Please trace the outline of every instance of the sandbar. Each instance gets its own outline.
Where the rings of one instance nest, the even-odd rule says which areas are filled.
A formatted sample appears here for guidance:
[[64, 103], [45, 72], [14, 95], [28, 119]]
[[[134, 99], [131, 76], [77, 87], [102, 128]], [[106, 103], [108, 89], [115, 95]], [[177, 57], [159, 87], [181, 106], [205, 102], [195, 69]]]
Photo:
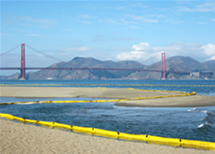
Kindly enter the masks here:
[[[129, 89], [115, 88], [92, 88], [72, 87], [0, 87], [0, 97], [12, 97], [35, 98], [80, 98], [104, 98], [113, 99], [111, 98], [118, 99], [130, 99], [140, 97], [164, 96], [172, 95], [176, 95], [179, 93], [145, 91], [138, 91]], [[165, 98], [146, 99], [140, 100], [132, 100], [116, 102], [115, 105], [121, 106], [138, 107], [190, 107], [211, 106], [215, 106], [215, 96], [207, 96], [195, 95], [193, 96]]]

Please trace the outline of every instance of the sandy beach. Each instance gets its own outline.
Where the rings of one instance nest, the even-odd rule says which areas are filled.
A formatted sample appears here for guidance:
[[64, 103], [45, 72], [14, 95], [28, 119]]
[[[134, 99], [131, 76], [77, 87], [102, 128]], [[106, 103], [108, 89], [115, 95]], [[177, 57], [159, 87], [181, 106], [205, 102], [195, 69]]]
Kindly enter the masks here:
[[[56, 129], [20, 123], [3, 119], [0, 119], [0, 154], [6, 154], [13, 153], [17, 154], [30, 153], [38, 154], [49, 153], [78, 153], [83, 154], [88, 153], [99, 154], [103, 153], [107, 154], [112, 153], [116, 154], [127, 153], [147, 153], [151, 154], [155, 153], [168, 154], [174, 153], [175, 154], [179, 153], [190, 154], [198, 154], [215, 153], [211, 151], [195, 149], [179, 147], [174, 147], [162, 145], [150, 144], [143, 142], [126, 141], [89, 135], [82, 134]], [[1, 97], [20, 97], [37, 98], [76, 97], [108, 98], [130, 98], [152, 96], [161, 96], [177, 94], [178, 93], [158, 92], [152, 92], [136, 91], [128, 89], [95, 88], [71, 88], [27, 87], [1, 87]], [[163, 98], [133, 101], [119, 102], [116, 105], [131, 106], [185, 106], [206, 106], [215, 105], [215, 97], [203, 96], [185, 96], [187, 97]]]
[[75, 133], [67, 131], [54, 129], [46, 127], [37, 126], [31, 125], [0, 119], [0, 154], [11, 154], [9, 153], [17, 154], [25, 154], [29, 153], [36, 154], [63, 153], [63, 154], [67, 153], [78, 154], [76, 153], [85, 154], [117, 154], [132, 153], [140, 154], [138, 153], [155, 154], [159, 153], [162, 154], [182, 154], [211, 154], [215, 151], [210, 151], [178, 147], [174, 147], [162, 145], [150, 144], [142, 142], [125, 141], [121, 140], [107, 138]]
[[[0, 97], [8, 97], [43, 98], [77, 98], [81, 97], [90, 98], [103, 98], [130, 99], [140, 97], [165, 96], [174, 95], [178, 95], [178, 93], [162, 92], [140, 91], [133, 90], [129, 89], [105, 88], [77, 88], [63, 87], [65, 88], [59, 87], [0, 87], [1, 92]], [[188, 107], [211, 106], [215, 105], [215, 96], [205, 96], [195, 95], [193, 96], [178, 97], [166, 98], [146, 99], [142, 100], [131, 100], [123, 102], [115, 102], [117, 103], [114, 105], [123, 106], [147, 107]]]

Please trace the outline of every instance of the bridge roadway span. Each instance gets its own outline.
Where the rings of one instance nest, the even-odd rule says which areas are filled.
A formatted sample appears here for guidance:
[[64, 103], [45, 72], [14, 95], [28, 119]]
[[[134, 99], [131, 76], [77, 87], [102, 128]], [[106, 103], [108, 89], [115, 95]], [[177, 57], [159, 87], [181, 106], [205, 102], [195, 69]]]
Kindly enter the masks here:
[[[62, 67], [62, 68], [46, 67], [47, 68], [41, 67], [26, 67], [23, 69], [28, 70], [99, 70], [97, 71], [101, 70], [118, 71], [138, 71], [155, 72], [164, 72], [161, 70], [156, 70], [140, 69], [131, 69], [115, 68], [94, 68], [88, 67], [74, 68]], [[17, 67], [0, 67], [0, 70], [20, 70], [23, 68]], [[171, 73], [186, 74], [190, 74], [190, 72], [180, 71], [164, 71], [167, 73]]]
[[[70, 87], [15, 87], [1, 87], [0, 97], [12, 97], [35, 98], [51, 98], [66, 98], [103, 98], [114, 99], [112, 98], [119, 99], [130, 99], [140, 97], [164, 96], [171, 95], [178, 95], [178, 93], [163, 92], [141, 91], [137, 91], [129, 89], [106, 88], [82, 88], [74, 87], [76, 88]], [[141, 107], [188, 107], [211, 106], [215, 106], [215, 96], [205, 96], [195, 95], [193, 96], [176, 97], [164, 98], [158, 98], [139, 100], [130, 100], [121, 102], [117, 102], [114, 104], [120, 106]]]

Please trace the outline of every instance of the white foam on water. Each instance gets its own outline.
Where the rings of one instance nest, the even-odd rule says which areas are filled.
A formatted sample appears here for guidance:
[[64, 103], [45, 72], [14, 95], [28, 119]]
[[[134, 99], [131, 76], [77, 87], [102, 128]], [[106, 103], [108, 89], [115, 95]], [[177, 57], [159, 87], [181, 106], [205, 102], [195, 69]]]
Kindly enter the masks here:
[[201, 124], [197, 127], [200, 128], [204, 126], [204, 124]]
[[207, 113], [209, 112], [207, 110], [203, 110], [200, 112]]
[[196, 110], [196, 108], [192, 108], [194, 109], [189, 109], [188, 112], [191, 112]]
[[215, 124], [207, 122], [204, 124], [211, 126], [215, 126]]
[[22, 104], [15, 104], [18, 105], [26, 105], [37, 104], [35, 103], [26, 103]]

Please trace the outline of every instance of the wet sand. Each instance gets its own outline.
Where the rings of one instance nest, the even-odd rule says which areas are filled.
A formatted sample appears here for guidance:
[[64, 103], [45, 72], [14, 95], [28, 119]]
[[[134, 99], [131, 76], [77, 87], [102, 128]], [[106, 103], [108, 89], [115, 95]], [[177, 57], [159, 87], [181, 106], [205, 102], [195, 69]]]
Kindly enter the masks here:
[[0, 154], [11, 154], [9, 153], [17, 154], [30, 154], [28, 153], [37, 154], [46, 154], [55, 153], [59, 154], [63, 153], [74, 154], [80, 153], [81, 154], [123, 154], [127, 153], [138, 154], [142, 153], [147, 154], [182, 154], [211, 154], [215, 152], [213, 151], [201, 150], [195, 149], [178, 147], [174, 147], [162, 145], [149, 144], [144, 142], [138, 142], [126, 141], [114, 139], [107, 138], [75, 133], [67, 131], [38, 126], [31, 125], [0, 119]]
[[215, 97], [209, 96], [205, 96], [196, 95], [192, 96], [179, 97], [163, 98], [152, 99], [142, 100], [134, 100], [123, 102], [118, 102], [114, 104], [118, 106], [136, 107], [194, 107], [211, 106], [215, 106]]
[[[126, 98], [130, 99], [138, 97], [164, 96], [171, 95], [178, 95], [178, 93], [160, 92], [138, 91], [133, 90], [129, 89], [105, 88], [77, 88], [63, 87], [65, 88], [59, 87], [1, 87], [0, 92], [1, 90], [0, 97], [14, 97], [37, 98], [77, 98], [81, 97], [100, 98], [112, 98], [121, 99]], [[145, 100], [131, 100], [123, 102], [116, 102], [115, 106], [116, 105], [120, 106], [151, 107], [190, 107], [211, 106], [215, 106], [215, 96], [205, 96], [195, 95], [193, 96], [178, 97], [168, 98], [144, 99]]]

